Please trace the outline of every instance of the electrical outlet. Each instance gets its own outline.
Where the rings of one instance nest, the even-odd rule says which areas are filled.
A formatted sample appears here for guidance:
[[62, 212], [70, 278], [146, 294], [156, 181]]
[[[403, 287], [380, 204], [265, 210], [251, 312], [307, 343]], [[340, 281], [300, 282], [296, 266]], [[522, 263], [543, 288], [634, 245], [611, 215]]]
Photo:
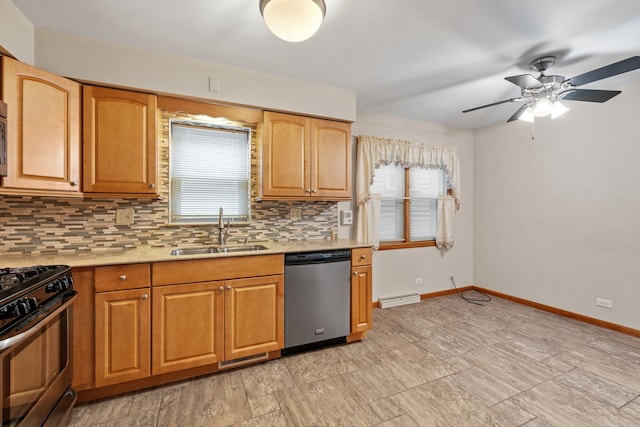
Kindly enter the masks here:
[[610, 300], [605, 299], [601, 298], [596, 298], [596, 305], [610, 309], [612, 309], [612, 301]]
[[299, 208], [291, 208], [289, 214], [289, 218], [293, 220], [297, 220], [301, 219], [301, 209]]
[[116, 225], [131, 225], [133, 224], [133, 220], [134, 212], [133, 208], [124, 208], [122, 209], [117, 209], [116, 212]]
[[423, 278], [417, 278], [416, 277], [415, 282], [416, 285], [423, 284]]

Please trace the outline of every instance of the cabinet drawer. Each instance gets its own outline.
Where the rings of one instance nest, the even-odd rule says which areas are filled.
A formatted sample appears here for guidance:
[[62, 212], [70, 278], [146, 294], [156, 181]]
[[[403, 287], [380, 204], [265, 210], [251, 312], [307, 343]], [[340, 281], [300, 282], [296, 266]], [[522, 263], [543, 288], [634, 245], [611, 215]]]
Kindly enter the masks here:
[[123, 265], [96, 267], [95, 272], [95, 288], [96, 292], [110, 291], [141, 288], [150, 286], [150, 264], [129, 264]]
[[372, 248], [368, 248], [356, 248], [352, 249], [352, 256], [351, 263], [353, 267], [357, 266], [366, 265], [372, 265]]

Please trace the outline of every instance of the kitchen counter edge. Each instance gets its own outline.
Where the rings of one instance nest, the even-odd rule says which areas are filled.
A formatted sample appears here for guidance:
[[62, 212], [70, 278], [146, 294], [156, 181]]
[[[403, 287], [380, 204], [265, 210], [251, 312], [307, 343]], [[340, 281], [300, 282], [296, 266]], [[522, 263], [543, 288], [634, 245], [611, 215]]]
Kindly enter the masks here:
[[[274, 242], [256, 242], [268, 247], [264, 250], [229, 253], [219, 253], [175, 256], [169, 253], [174, 249], [196, 247], [200, 246], [204, 247], [210, 245], [193, 245], [158, 247], [147, 247], [97, 250], [89, 252], [84, 252], [49, 254], [31, 254], [1, 255], [0, 260], [0, 268], [10, 267], [15, 268], [36, 265], [68, 265], [73, 268], [112, 265], [145, 263], [202, 259], [208, 259], [290, 253], [316, 251], [362, 248], [370, 247], [373, 245], [346, 239], [338, 239], [334, 240], [309, 240], [284, 243]], [[235, 245], [227, 245], [231, 248]]]

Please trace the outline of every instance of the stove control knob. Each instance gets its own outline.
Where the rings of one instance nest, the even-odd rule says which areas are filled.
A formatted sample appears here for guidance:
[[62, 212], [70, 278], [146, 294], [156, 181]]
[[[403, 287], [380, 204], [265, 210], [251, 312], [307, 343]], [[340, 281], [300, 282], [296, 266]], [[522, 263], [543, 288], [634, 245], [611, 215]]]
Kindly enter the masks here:
[[16, 311], [19, 316], [24, 316], [29, 313], [30, 310], [29, 309], [27, 305], [24, 301], [23, 301], [16, 303]]
[[29, 311], [32, 311], [37, 309], [38, 307], [38, 303], [36, 298], [35, 297], [31, 297], [26, 299], [26, 303]]
[[15, 305], [11, 304], [8, 304], [0, 309], [0, 320], [9, 319], [15, 317]]

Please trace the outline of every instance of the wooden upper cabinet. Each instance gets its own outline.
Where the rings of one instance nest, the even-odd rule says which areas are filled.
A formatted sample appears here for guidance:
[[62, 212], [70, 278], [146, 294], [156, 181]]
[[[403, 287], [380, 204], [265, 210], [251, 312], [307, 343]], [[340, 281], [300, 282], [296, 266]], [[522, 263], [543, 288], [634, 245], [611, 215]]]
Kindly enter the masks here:
[[84, 86], [83, 91], [83, 156], [84, 160], [83, 189], [88, 197], [93, 193], [108, 193], [125, 196], [154, 197], [158, 196], [157, 181], [157, 164], [158, 160], [157, 135], [157, 99], [156, 95], [90, 86]]
[[80, 95], [81, 87], [79, 83], [53, 74], [2, 55], [2, 98], [8, 105], [7, 136], [7, 176], [2, 178], [2, 193], [45, 195], [82, 196], [80, 185], [81, 171], [80, 148]]
[[269, 199], [305, 199], [314, 198], [322, 200], [343, 200], [351, 198], [351, 125], [347, 123], [324, 120], [279, 113], [265, 112], [262, 152], [262, 197]]
[[310, 164], [312, 169], [310, 174], [312, 195], [317, 197], [343, 199], [351, 197], [351, 125], [347, 123], [324, 120], [312, 119], [311, 157]]

